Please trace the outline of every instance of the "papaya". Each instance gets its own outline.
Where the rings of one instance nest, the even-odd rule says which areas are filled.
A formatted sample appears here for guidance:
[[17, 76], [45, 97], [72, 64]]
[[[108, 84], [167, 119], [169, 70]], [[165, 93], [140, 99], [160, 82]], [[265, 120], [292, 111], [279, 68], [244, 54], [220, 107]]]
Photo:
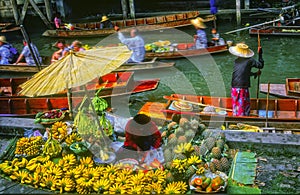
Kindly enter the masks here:
[[201, 178], [195, 178], [193, 181], [195, 185], [200, 186], [201, 186], [203, 181], [202, 180]]
[[212, 187], [211, 186], [210, 184], [209, 186], [207, 186], [205, 191], [208, 193], [213, 191]]

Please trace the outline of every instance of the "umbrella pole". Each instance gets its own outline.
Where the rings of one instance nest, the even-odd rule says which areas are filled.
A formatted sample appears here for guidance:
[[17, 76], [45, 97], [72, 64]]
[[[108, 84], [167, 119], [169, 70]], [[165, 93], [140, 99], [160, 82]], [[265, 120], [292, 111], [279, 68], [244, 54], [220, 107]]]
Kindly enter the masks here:
[[71, 89], [72, 88], [68, 88], [67, 93], [68, 102], [69, 106], [69, 115], [71, 120], [73, 120], [73, 113], [72, 108], [73, 110], [72, 105], [71, 92], [72, 94]]

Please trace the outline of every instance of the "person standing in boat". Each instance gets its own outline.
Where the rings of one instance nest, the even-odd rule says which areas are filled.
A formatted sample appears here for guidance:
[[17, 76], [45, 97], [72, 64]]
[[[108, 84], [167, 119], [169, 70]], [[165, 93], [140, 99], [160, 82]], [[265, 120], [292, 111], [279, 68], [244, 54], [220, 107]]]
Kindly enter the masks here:
[[229, 52], [238, 57], [234, 62], [231, 85], [232, 109], [233, 116], [250, 116], [250, 96], [249, 92], [250, 82], [250, 77], [253, 76], [255, 78], [261, 74], [260, 69], [256, 72], [251, 72], [252, 67], [262, 69], [264, 66], [264, 61], [262, 57], [262, 48], [259, 48], [259, 53], [258, 51], [259, 56], [258, 61], [253, 58], [254, 53], [245, 43], [239, 43], [235, 45], [237, 46], [232, 46], [229, 48]]
[[[14, 63], [16, 64], [20, 64], [35, 65], [34, 57], [33, 57], [31, 52], [29, 48], [29, 46], [26, 40], [23, 40], [23, 45], [24, 45], [23, 49], [16, 62]], [[35, 56], [41, 65], [42, 61], [42, 58], [41, 58], [38, 50], [36, 46], [32, 43], [30, 43], [30, 45]], [[24, 59], [22, 58], [25, 58], [25, 63], [20, 61]]]
[[114, 27], [118, 33], [118, 37], [121, 42], [122, 43], [126, 45], [127, 45], [128, 49], [132, 51], [134, 51], [133, 52], [130, 58], [127, 62], [130, 63], [138, 63], [143, 61], [145, 57], [145, 45], [144, 40], [139, 34], [139, 32], [137, 28], [133, 28], [130, 32], [130, 38], [126, 38], [119, 30], [119, 27], [117, 26]]
[[100, 23], [100, 29], [113, 28], [114, 27], [113, 24], [108, 17], [104, 15], [102, 18], [102, 19]]
[[196, 30], [196, 35], [194, 35], [194, 40], [196, 49], [208, 48], [207, 47], [207, 36], [205, 31], [206, 25], [204, 24], [204, 20], [202, 18], [198, 17], [198, 18], [191, 20], [191, 22], [195, 28]]
[[56, 29], [62, 28], [65, 26], [63, 25], [62, 24], [61, 15], [59, 12], [55, 14], [54, 23]]

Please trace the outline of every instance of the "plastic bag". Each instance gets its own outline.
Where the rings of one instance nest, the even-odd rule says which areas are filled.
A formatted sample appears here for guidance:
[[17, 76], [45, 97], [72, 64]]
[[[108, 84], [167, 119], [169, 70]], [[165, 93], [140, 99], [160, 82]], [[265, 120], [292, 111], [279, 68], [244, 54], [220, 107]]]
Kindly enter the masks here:
[[145, 155], [144, 164], [145, 162], [148, 166], [149, 165], [156, 159], [161, 163], [165, 162], [164, 161], [164, 158], [163, 151], [161, 147], [156, 149], [152, 147], [151, 148], [150, 150], [146, 152], [146, 157]]

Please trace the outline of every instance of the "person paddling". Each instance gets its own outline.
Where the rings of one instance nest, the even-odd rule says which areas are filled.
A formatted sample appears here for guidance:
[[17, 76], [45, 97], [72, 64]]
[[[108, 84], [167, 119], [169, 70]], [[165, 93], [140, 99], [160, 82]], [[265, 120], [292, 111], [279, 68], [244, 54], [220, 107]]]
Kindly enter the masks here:
[[260, 69], [264, 68], [264, 61], [262, 57], [263, 52], [261, 47], [258, 52], [259, 55], [258, 61], [253, 58], [254, 52], [244, 43], [239, 43], [235, 45], [237, 46], [232, 46], [229, 48], [229, 52], [238, 57], [234, 62], [232, 77], [231, 87], [232, 107], [233, 116], [250, 116], [250, 97], [249, 93], [250, 81], [250, 77], [253, 76], [255, 78], [261, 74], [260, 70], [256, 72], [250, 72], [253, 67]]

